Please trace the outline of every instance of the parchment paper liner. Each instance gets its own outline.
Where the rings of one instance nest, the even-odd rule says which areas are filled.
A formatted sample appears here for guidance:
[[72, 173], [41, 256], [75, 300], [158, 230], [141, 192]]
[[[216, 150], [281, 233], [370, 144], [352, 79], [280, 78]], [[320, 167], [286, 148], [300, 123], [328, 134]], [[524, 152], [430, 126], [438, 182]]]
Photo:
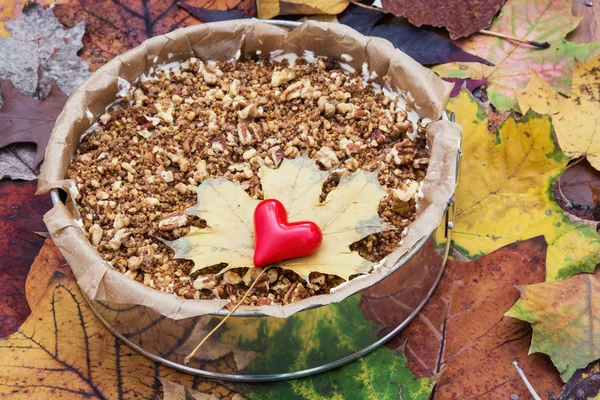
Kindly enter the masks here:
[[[78, 213], [75, 209], [72, 197], [74, 184], [64, 177], [83, 133], [95, 122], [89, 112], [95, 116], [101, 115], [107, 106], [115, 100], [118, 92], [117, 76], [134, 84], [143, 73], [147, 73], [151, 67], [173, 61], [182, 61], [193, 56], [203, 60], [230, 60], [240, 53], [242, 57], [254, 55], [258, 49], [261, 57], [268, 57], [272, 51], [283, 49], [285, 53], [303, 54], [305, 50], [313, 51], [317, 56], [340, 57], [343, 53], [352, 57], [347, 63], [360, 72], [367, 62], [369, 72], [376, 71], [378, 84], [385, 83], [391, 90], [404, 94], [408, 102], [420, 115], [436, 121], [440, 118], [448, 98], [452, 85], [443, 81], [383, 39], [366, 37], [343, 25], [309, 21], [290, 31], [254, 20], [196, 25], [176, 30], [165, 35], [154, 37], [104, 65], [74, 91], [57, 120], [48, 145], [38, 185], [38, 194], [45, 193], [54, 188], [61, 188], [71, 194], [67, 205], [57, 204], [43, 217], [50, 235], [69, 263], [81, 288], [91, 299], [146, 306], [171, 319], [181, 319], [215, 312], [226, 306], [227, 300], [190, 300], [150, 288], [128, 278], [110, 266], [90, 243], [77, 222]], [[431, 153], [431, 160], [423, 186], [424, 196], [418, 203], [418, 217], [410, 226], [401, 246], [384, 260], [374, 273], [357, 278], [341, 285], [330, 294], [311, 297], [289, 305], [281, 306], [240, 307], [240, 311], [247, 312], [256, 311], [270, 316], [285, 317], [310, 306], [336, 302], [373, 284], [383, 277], [401, 256], [439, 225], [447, 202], [454, 192], [456, 161], [461, 129], [459, 125], [446, 121], [439, 121], [429, 125], [427, 134]]]

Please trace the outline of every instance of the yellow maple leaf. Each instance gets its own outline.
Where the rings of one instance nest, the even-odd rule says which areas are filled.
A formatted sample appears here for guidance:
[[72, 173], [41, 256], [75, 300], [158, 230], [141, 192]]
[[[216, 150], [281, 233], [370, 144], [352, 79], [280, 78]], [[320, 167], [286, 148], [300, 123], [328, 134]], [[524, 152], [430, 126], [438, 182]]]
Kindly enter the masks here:
[[[15, 333], [0, 340], [0, 398], [47, 399], [63, 398], [74, 399], [86, 398], [109, 399], [125, 398], [132, 399], [158, 398], [160, 388], [157, 384], [157, 379], [164, 378], [182, 383], [214, 399], [233, 395], [232, 391], [214, 382], [195, 380], [193, 376], [163, 366], [136, 352], [121, 342], [98, 320], [87, 305], [74, 279], [56, 271], [51, 278], [43, 295], [29, 317]], [[179, 331], [168, 337], [157, 335], [155, 330], [165, 317], [156, 314], [157, 318], [145, 320], [140, 317], [137, 335], [150, 340], [161, 341], [162, 349], [172, 340], [175, 346], [185, 332]], [[126, 306], [121, 312], [134, 312], [131, 306]], [[150, 346], [144, 341], [145, 348]]]
[[574, 72], [570, 98], [563, 97], [549, 84], [534, 72], [525, 90], [518, 94], [518, 101], [520, 109], [524, 112], [531, 109], [539, 113], [551, 115], [552, 120], [561, 149], [571, 158], [586, 156], [591, 165], [600, 171], [600, 114], [598, 110], [600, 106], [600, 55], [584, 63], [577, 63]]
[[455, 113], [457, 122], [464, 126], [462, 148], [461, 177], [456, 193], [456, 205], [455, 226], [452, 237], [454, 245], [472, 257], [486, 254], [507, 244], [541, 235], [545, 236], [548, 243], [546, 274], [548, 280], [563, 279], [583, 271], [591, 272], [600, 260], [600, 238], [594, 229], [582, 223], [570, 221], [555, 201], [552, 192], [552, 185], [565, 169], [568, 159], [557, 146], [549, 118], [530, 112], [520, 121], [510, 117], [502, 124], [498, 132], [490, 133], [487, 129], [487, 116], [476, 100], [467, 91], [463, 91], [448, 103], [447, 110]]
[[279, 15], [288, 15], [303, 14], [307, 15], [318, 14], [323, 14], [336, 15], [345, 10], [349, 3], [349, 0], [262, 0], [257, 2], [258, 16], [261, 19], [269, 19]]
[[[377, 215], [378, 204], [386, 194], [379, 184], [376, 172], [359, 171], [341, 179], [337, 187], [329, 193], [324, 203], [319, 202], [322, 186], [329, 174], [319, 170], [315, 162], [305, 157], [285, 161], [275, 170], [263, 166], [259, 172], [265, 199], [274, 198], [282, 202], [287, 210], [289, 221], [307, 220], [317, 223], [323, 231], [323, 243], [317, 252], [309, 256], [279, 262], [278, 266], [295, 272], [306, 279], [311, 271], [332, 274], [347, 279], [352, 275], [367, 272], [373, 264], [348, 249], [351, 244], [371, 234], [386, 230], [389, 226]], [[175, 257], [194, 260], [195, 265], [192, 272], [220, 263], [229, 264], [221, 272], [233, 268], [253, 266], [254, 237], [253, 222], [253, 213], [258, 201], [249, 197], [239, 184], [222, 179], [212, 179], [204, 182], [198, 187], [198, 204], [185, 212], [206, 220], [209, 227], [205, 229], [194, 228], [184, 237], [168, 243], [175, 251]]]

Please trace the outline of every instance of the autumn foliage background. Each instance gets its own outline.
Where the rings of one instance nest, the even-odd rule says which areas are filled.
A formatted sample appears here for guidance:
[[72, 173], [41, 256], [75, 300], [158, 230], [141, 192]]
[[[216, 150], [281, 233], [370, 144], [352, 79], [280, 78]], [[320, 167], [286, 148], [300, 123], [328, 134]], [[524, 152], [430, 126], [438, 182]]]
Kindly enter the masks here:
[[[600, 215], [600, 4], [590, 8], [567, 0], [484, 0], [423, 2], [382, 0], [385, 13], [339, 0], [231, 0], [206, 1], [110, 0], [39, 0], [39, 4], [5, 0], [0, 6], [0, 176], [0, 248], [0, 398], [240, 398], [416, 398], [528, 398], [532, 395], [512, 363], [516, 361], [540, 398], [596, 398], [599, 392], [600, 356], [600, 272], [595, 272], [600, 260], [600, 237], [596, 231]], [[441, 282], [421, 314], [388, 345], [344, 367], [310, 378], [271, 384], [237, 385], [211, 382], [166, 368], [140, 355], [116, 339], [89, 311], [68, 266], [45, 232], [41, 216], [52, 207], [48, 196], [34, 196], [37, 172], [52, 127], [68, 95], [78, 83], [110, 59], [152, 37], [193, 23], [250, 17], [295, 19], [308, 18], [347, 24], [364, 34], [383, 37], [456, 86], [447, 108], [463, 127], [463, 155], [451, 254]], [[482, 29], [526, 40], [549, 44], [546, 49], [483, 33]], [[367, 307], [396, 307], [385, 299], [369, 299]], [[228, 353], [214, 361], [226, 366], [234, 362]]]

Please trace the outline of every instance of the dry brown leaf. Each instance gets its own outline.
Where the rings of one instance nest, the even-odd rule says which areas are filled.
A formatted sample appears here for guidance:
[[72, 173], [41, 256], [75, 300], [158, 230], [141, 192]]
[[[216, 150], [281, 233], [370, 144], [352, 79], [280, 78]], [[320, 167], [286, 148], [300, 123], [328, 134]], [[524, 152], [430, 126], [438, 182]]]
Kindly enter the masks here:
[[456, 39], [468, 36], [482, 29], [487, 28], [498, 11], [506, 0], [433, 0], [425, 1], [403, 0], [382, 0], [383, 11], [399, 16], [407, 17], [410, 22], [418, 27], [424, 25], [430, 25], [436, 27], [444, 27], [449, 31], [451, 39]]
[[85, 22], [80, 23], [70, 29], [64, 29], [53, 13], [51, 9], [44, 10], [40, 4], [30, 1], [25, 4], [20, 20], [7, 22], [6, 26], [12, 37], [0, 38], [0, 72], [0, 77], [10, 80], [19, 91], [29, 97], [36, 97], [42, 100], [49, 96], [53, 81], [65, 93], [70, 94], [76, 86], [82, 82], [89, 76], [88, 63], [81, 60], [76, 53], [83, 47], [81, 40], [85, 30]]
[[[512, 364], [516, 360], [524, 370], [536, 390], [546, 398], [549, 392], [559, 393], [561, 386], [559, 374], [545, 355], [528, 355], [528, 349], [531, 338], [531, 329], [527, 324], [503, 315], [520, 295], [514, 285], [542, 282], [545, 276], [546, 241], [540, 236], [529, 240], [511, 244], [469, 263], [449, 261], [437, 288], [422, 311], [389, 345], [393, 347], [405, 345], [409, 366], [417, 377], [431, 376], [441, 373], [432, 397], [437, 400], [446, 399], [511, 399], [511, 393], [522, 399], [530, 399], [527, 389]], [[392, 321], [405, 312], [402, 301], [405, 294], [397, 285], [389, 288], [389, 296], [382, 292], [370, 293], [368, 289], [361, 298], [361, 307], [369, 318], [377, 323], [382, 329], [384, 334], [395, 327]]]
[[269, 19], [279, 15], [293, 15], [304, 14], [308, 15], [317, 14], [323, 14], [336, 15], [342, 12], [349, 4], [349, 0], [261, 0], [257, 2], [258, 10], [258, 17], [261, 19]]
[[[367, 272], [372, 264], [349, 249], [350, 245], [364, 237], [386, 229], [386, 225], [377, 214], [379, 202], [386, 194], [379, 184], [376, 172], [372, 173], [360, 170], [352, 175], [343, 177], [337, 187], [329, 193], [324, 203], [319, 203], [323, 183], [329, 174], [319, 170], [315, 162], [305, 157], [285, 161], [275, 170], [263, 166], [260, 171], [261, 181], [265, 199], [274, 198], [282, 202], [287, 210], [289, 221], [312, 221], [318, 224], [323, 232], [323, 242], [319, 250], [311, 256], [282, 261], [278, 266], [292, 270], [304, 278], [314, 271], [340, 276], [347, 280], [351, 275]], [[198, 203], [186, 212], [206, 220], [209, 227], [205, 229], [193, 228], [188, 235], [168, 244], [176, 251], [175, 257], [191, 259], [196, 263], [191, 273], [219, 263], [228, 263], [227, 269], [253, 266], [254, 239], [253, 214], [258, 201], [249, 197], [239, 184], [222, 179], [211, 179], [203, 182], [198, 189]]]
[[[36, 399], [65, 398], [104, 398], [108, 399], [127, 398], [156, 398], [160, 393], [159, 378], [181, 382], [192, 389], [224, 399], [232, 399], [234, 392], [214, 382], [202, 381], [190, 375], [177, 372], [170, 368], [164, 367], [134, 351], [114, 337], [99, 321], [88, 307], [74, 279], [56, 271], [38, 304], [24, 324], [11, 336], [0, 340], [0, 398], [17, 397]], [[140, 331], [151, 337], [153, 325], [141, 325]]]
[[[57, 117], [61, 112], [67, 97], [56, 85], [52, 85], [50, 95], [46, 100], [41, 101], [24, 96], [8, 81], [0, 79], [0, 90], [4, 95], [5, 100], [4, 105], [0, 110], [0, 149], [13, 143], [35, 143], [33, 154], [29, 151], [21, 151], [12, 149], [13, 155], [6, 153], [4, 157], [0, 157], [0, 163], [4, 162], [5, 166], [0, 165], [0, 176], [15, 179], [35, 179], [37, 167], [44, 157], [45, 150]], [[12, 160], [13, 156], [17, 157], [21, 160]], [[21, 145], [18, 149], [24, 149]]]
[[[114, 57], [140, 44], [145, 40], [151, 37], [167, 33], [178, 28], [199, 23], [189, 12], [178, 6], [179, 0], [62, 0], [52, 8], [56, 16], [64, 26], [73, 27], [85, 19], [86, 27], [86, 33], [83, 38], [83, 48], [80, 53], [81, 58], [90, 61], [90, 70], [94, 71]], [[186, 0], [186, 5], [217, 10], [223, 10], [234, 9], [239, 12], [254, 16], [255, 0]]]
[[[165, 378], [160, 378], [160, 382], [162, 383], [163, 391], [163, 400], [214, 400], [218, 398], [211, 394], [202, 393], [178, 383], [173, 382]], [[246, 398], [236, 393], [231, 398], [231, 400], [243, 400]]]

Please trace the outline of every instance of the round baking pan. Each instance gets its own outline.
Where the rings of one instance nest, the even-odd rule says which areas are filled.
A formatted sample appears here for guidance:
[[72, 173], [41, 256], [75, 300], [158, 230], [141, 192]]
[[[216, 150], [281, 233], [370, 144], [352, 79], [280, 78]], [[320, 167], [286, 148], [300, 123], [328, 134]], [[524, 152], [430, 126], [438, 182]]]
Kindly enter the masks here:
[[[226, 310], [197, 317], [177, 320], [166, 318], [149, 307], [86, 299], [92, 311], [113, 334], [138, 352], [162, 364], [184, 372], [212, 379], [239, 381], [275, 381], [303, 377], [332, 369], [359, 358], [387, 342], [405, 327], [418, 313], [432, 294], [441, 276], [448, 255], [454, 206], [452, 198], [447, 204], [445, 215], [437, 229], [420, 241], [398, 261], [386, 276], [373, 285], [339, 302], [305, 309], [285, 318], [277, 318], [256, 313], [235, 312], [186, 365], [183, 360], [191, 351], [227, 314]], [[267, 21], [283, 27], [295, 27], [299, 23], [288, 21]], [[50, 194], [54, 203], [62, 201], [58, 189], [53, 189]], [[459, 151], [456, 174], [458, 179]], [[445, 112], [442, 119], [449, 119]]]

